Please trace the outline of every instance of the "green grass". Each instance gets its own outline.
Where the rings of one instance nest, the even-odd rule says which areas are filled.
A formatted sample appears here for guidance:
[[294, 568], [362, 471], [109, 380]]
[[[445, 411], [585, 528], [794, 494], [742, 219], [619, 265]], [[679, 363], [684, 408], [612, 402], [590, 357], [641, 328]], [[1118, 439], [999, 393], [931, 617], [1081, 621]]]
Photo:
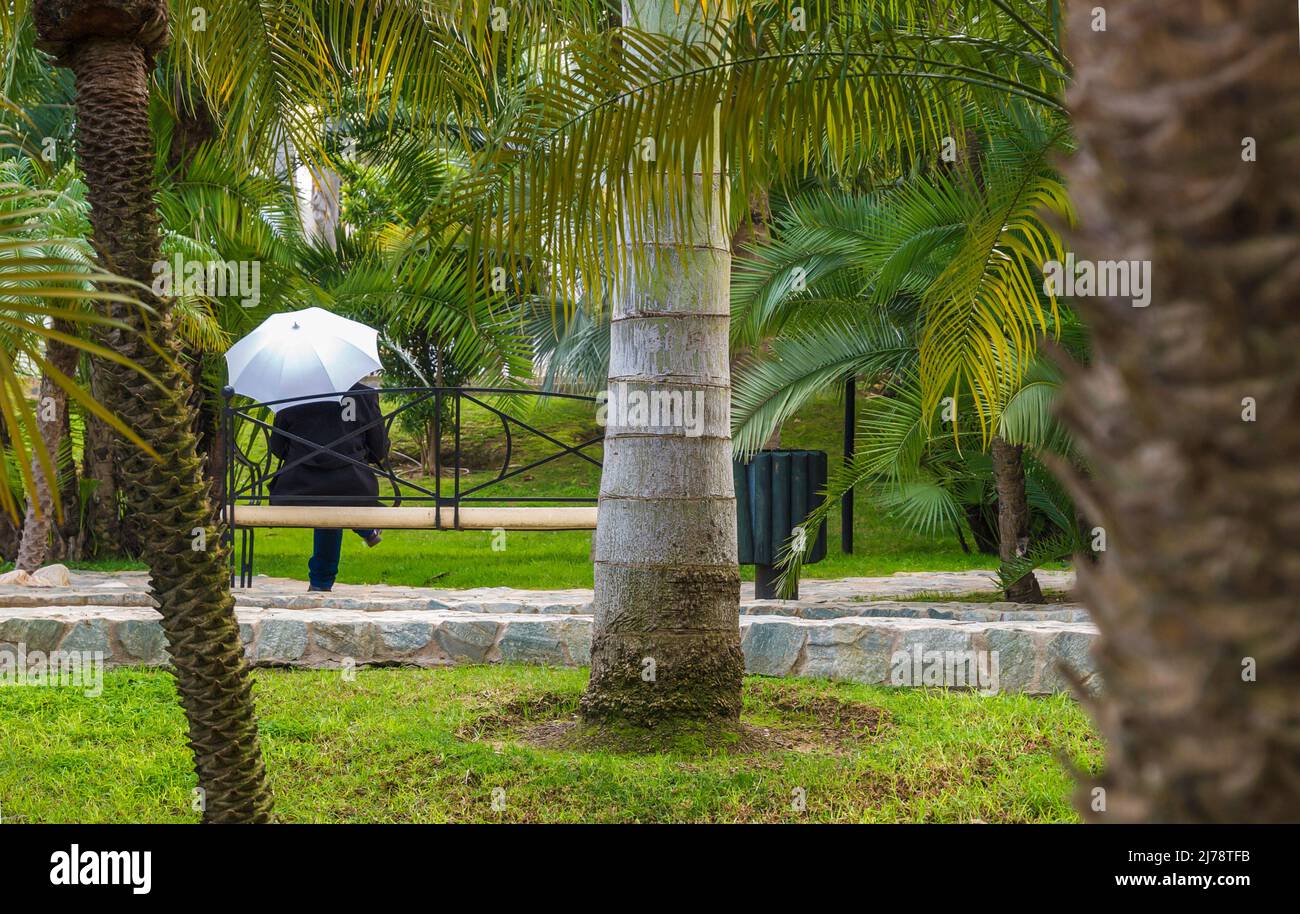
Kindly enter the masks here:
[[[491, 532], [387, 531], [382, 545], [370, 550], [354, 535], [345, 536], [339, 581], [350, 583], [381, 583], [458, 588], [484, 586], [535, 588], [591, 587], [591, 532], [514, 532], [507, 534], [504, 550], [494, 550]], [[863, 493], [858, 495], [854, 526], [855, 554], [846, 556], [839, 551], [840, 518], [837, 510], [828, 523], [828, 555], [822, 563], [805, 567], [805, 578], [888, 575], [896, 571], [995, 569], [994, 557], [963, 553], [955, 536], [933, 537], [910, 530], [872, 505]], [[568, 456], [493, 487], [491, 495], [594, 495], [599, 489], [599, 468]], [[815, 400], [785, 425], [782, 446], [826, 450], [835, 464], [840, 453], [840, 404], [830, 395]], [[305, 579], [311, 540], [310, 530], [258, 530], [256, 571], [270, 575]], [[597, 430], [591, 405], [578, 401], [561, 401], [519, 415], [567, 444], [578, 444]], [[466, 406], [462, 418], [462, 447], [482, 466], [498, 466], [503, 449], [499, 420], [480, 408]], [[516, 434], [512, 465], [521, 466], [554, 451], [553, 446], [532, 434]], [[467, 487], [495, 476], [495, 470], [477, 469], [461, 481]], [[76, 567], [108, 569], [143, 566], [118, 563], [88, 563]], [[397, 440], [394, 447], [408, 454], [419, 453], [410, 441]], [[745, 566], [741, 575], [752, 580], [752, 568]], [[599, 459], [599, 446], [588, 450]]]
[[[552, 696], [561, 716], [573, 712], [587, 671], [515, 666], [479, 666], [435, 670], [361, 669], [351, 683], [334, 671], [256, 671], [255, 688], [263, 746], [280, 820], [292, 822], [606, 821], [1067, 822], [1078, 821], [1068, 801], [1073, 784], [1060, 759], [1094, 772], [1101, 763], [1101, 744], [1082, 709], [1066, 697], [1031, 698], [748, 677], [745, 720], [792, 738], [798, 748], [750, 755], [617, 755], [529, 748], [501, 729], [503, 709], [521, 709], [516, 731]], [[0, 814], [5, 822], [191, 822], [194, 781], [172, 678], [162, 671], [118, 670], [106, 674], [103, 696], [91, 699], [72, 689], [6, 688], [0, 691]], [[874, 732], [850, 731], [839, 740], [807, 733], [856, 708], [858, 702], [879, 708], [882, 718]], [[492, 810], [493, 788], [504, 790], [505, 811]], [[791, 809], [796, 788], [807, 796], [804, 813]]]

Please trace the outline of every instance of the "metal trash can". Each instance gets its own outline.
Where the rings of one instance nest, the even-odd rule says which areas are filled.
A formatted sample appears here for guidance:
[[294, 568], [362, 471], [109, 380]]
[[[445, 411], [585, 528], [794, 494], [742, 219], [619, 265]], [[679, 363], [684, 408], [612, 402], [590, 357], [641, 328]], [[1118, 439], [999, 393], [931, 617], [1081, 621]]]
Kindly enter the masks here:
[[[821, 451], [799, 450], [764, 450], [754, 455], [748, 463], [733, 460], [733, 473], [737, 502], [739, 563], [755, 565], [756, 594], [759, 599], [776, 599], [775, 583], [778, 574], [774, 567], [779, 563], [795, 528], [802, 525], [811, 511], [820, 506], [825, 498], [821, 493], [827, 482], [827, 454]], [[815, 531], [805, 531], [805, 536], [814, 537], [812, 550], [804, 564], [817, 563], [825, 557], [827, 529], [825, 519]], [[797, 586], [791, 597], [798, 597]]]

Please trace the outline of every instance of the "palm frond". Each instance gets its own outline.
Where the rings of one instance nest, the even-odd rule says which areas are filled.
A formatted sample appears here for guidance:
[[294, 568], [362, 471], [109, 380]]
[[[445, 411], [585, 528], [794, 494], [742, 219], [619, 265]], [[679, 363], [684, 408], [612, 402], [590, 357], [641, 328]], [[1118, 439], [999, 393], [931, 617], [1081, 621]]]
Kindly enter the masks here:
[[[54, 340], [120, 364], [130, 365], [119, 353], [57, 328], [58, 322], [123, 326], [87, 308], [91, 301], [113, 300], [131, 303], [135, 300], [119, 292], [106, 292], [98, 285], [113, 283], [120, 288], [125, 281], [88, 265], [83, 257], [64, 257], [57, 252], [77, 242], [45, 233], [45, 218], [58, 218], [47, 206], [52, 194], [34, 191], [21, 184], [0, 181], [0, 353], [0, 416], [12, 445], [0, 455], [0, 474], [7, 478], [14, 470], [29, 498], [34, 491], [33, 457], [45, 478], [56, 478], [51, 454], [47, 454], [36, 423], [36, 405], [29, 398], [29, 382], [42, 373], [64, 390], [72, 400], [104, 421], [129, 440], [155, 456], [136, 433], [87, 394], [74, 380], [56, 369], [45, 357], [44, 341]], [[0, 486], [0, 508], [17, 519], [17, 505], [9, 486]], [[11, 458], [16, 467], [6, 465]]]
[[733, 381], [732, 409], [733, 448], [742, 459], [762, 447], [773, 431], [814, 396], [843, 381], [846, 376], [864, 375], [873, 379], [881, 374], [906, 373], [915, 361], [915, 344], [906, 330], [881, 315], [869, 313], [841, 321], [827, 321], [795, 335], [773, 341], [769, 352], [740, 367]]
[[[771, 4], [745, 4], [745, 14], [729, 21], [715, 4], [697, 18], [689, 42], [626, 22], [621, 28], [563, 34], [563, 66], [544, 67], [535, 81], [522, 84], [527, 101], [516, 106], [515, 128], [499, 132], [463, 188], [468, 201], [495, 201], [482, 223], [509, 250], [544, 249], [574, 283], [603, 269], [618, 272], [624, 248], [666, 233], [687, 241], [712, 220], [722, 188], [715, 176], [729, 173], [733, 192], [741, 194], [800, 163], [823, 160], [848, 169], [884, 154], [911, 160], [961, 128], [968, 108], [1002, 105], [1007, 97], [1027, 96], [1042, 106], [1060, 108], [1056, 97], [1063, 74], [994, 3], [956, 2], [931, 9], [914, 4], [864, 0], [858, 3], [812, 5], [807, 31], [791, 30], [787, 12]], [[701, 162], [716, 179], [691, 180]], [[715, 124], [713, 113], [725, 99], [726, 116]]]

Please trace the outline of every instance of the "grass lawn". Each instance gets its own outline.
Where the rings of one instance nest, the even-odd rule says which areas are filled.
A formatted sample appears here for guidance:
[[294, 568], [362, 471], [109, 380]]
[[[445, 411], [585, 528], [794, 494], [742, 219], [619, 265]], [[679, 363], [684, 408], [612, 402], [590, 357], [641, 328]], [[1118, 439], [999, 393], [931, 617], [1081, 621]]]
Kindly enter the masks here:
[[[1033, 698], [748, 677], [745, 720], [774, 734], [783, 747], [752, 755], [612, 755], [531, 748], [514, 738], [532, 723], [573, 715], [587, 671], [517, 666], [471, 666], [437, 670], [363, 669], [349, 682], [337, 671], [256, 671], [254, 683], [263, 744], [280, 820], [292, 822], [613, 822], [618, 821], [1077, 822], [1069, 801], [1072, 783], [1060, 759], [1094, 772], [1101, 764], [1101, 743], [1082, 709], [1066, 697]], [[5, 822], [191, 822], [192, 776], [181, 713], [169, 673], [119, 669], [106, 674], [103, 696], [91, 698], [71, 689], [7, 688], [0, 691], [0, 814]], [[792, 808], [801, 790], [806, 810]]]
[[[345, 535], [339, 581], [350, 583], [383, 583], [448, 587], [503, 586], [530, 588], [591, 587], [591, 532], [509, 532], [503, 550], [494, 550], [491, 532], [387, 531], [381, 545], [371, 550], [352, 534]], [[837, 510], [828, 523], [828, 558], [805, 569], [805, 577], [882, 576], [896, 571], [996, 569], [995, 557], [963, 553], [954, 535], [935, 537], [916, 533], [880, 511], [860, 493], [855, 514], [855, 554], [843, 555], [839, 548], [840, 517]], [[490, 491], [506, 495], [596, 495], [599, 487], [599, 468], [568, 455], [545, 466], [508, 480]], [[842, 405], [829, 394], [812, 402], [785, 426], [782, 446], [827, 450], [834, 466], [842, 447], [839, 437]], [[258, 530], [256, 571], [262, 573], [305, 580], [311, 540], [310, 530]], [[559, 440], [573, 445], [587, 439], [597, 430], [589, 403], [564, 400], [519, 415]], [[462, 446], [480, 467], [497, 467], [505, 449], [498, 419], [481, 409], [467, 405], [463, 413]], [[536, 436], [516, 430], [512, 466], [521, 466], [552, 452], [554, 447]], [[477, 469], [461, 481], [465, 488], [493, 477], [496, 470]], [[78, 565], [102, 570], [144, 566], [119, 562]], [[410, 441], [397, 440], [394, 448], [405, 453], [419, 453]], [[744, 566], [741, 575], [752, 580], [752, 567]], [[588, 451], [599, 460], [598, 446]]]

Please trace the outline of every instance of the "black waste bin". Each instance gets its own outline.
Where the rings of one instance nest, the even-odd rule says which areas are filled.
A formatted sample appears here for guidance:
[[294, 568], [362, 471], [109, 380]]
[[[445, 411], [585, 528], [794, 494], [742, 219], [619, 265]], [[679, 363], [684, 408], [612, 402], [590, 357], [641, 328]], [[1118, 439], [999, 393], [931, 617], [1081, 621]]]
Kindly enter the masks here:
[[[755, 565], [756, 594], [759, 599], [775, 599], [776, 565], [780, 562], [795, 528], [802, 525], [811, 511], [822, 505], [827, 476], [827, 454], [821, 451], [791, 450], [761, 450], [747, 463], [733, 460], [733, 472], [737, 502], [739, 563]], [[815, 537], [812, 550], [804, 564], [820, 562], [826, 556], [826, 523], [824, 519], [815, 531], [805, 531], [806, 536]], [[797, 585], [791, 597], [798, 597]]]

